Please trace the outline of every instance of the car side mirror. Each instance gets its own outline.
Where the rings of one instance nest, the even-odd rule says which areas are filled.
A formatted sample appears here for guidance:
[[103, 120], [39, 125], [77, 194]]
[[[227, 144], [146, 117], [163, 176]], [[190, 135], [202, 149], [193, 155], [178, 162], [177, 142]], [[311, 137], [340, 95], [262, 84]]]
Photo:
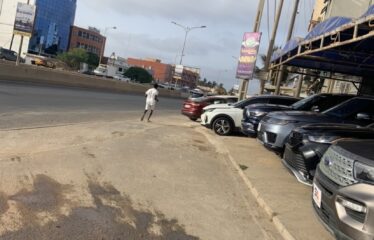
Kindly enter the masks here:
[[320, 110], [318, 106], [314, 106], [310, 109], [315, 112], [320, 112]]
[[369, 114], [365, 113], [359, 113], [356, 115], [356, 119], [359, 120], [372, 120], [372, 118]]

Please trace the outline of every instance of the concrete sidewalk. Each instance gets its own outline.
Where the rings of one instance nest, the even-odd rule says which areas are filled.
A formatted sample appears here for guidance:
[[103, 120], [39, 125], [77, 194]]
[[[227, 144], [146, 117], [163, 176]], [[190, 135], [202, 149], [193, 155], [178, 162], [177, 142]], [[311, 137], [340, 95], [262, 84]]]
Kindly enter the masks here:
[[204, 134], [208, 139], [212, 143], [223, 153], [227, 152], [233, 164], [251, 192], [256, 198], [258, 203], [266, 212], [284, 239], [291, 240], [295, 239], [306, 240], [313, 240], [317, 238], [320, 240], [331, 240], [335, 238], [326, 230], [316, 217], [312, 207], [311, 196], [312, 192], [311, 188], [299, 183], [288, 171], [283, 165], [280, 158], [273, 153], [265, 149], [256, 139], [237, 136], [227, 137], [220, 137], [216, 135], [208, 129], [204, 129], [199, 126], [195, 129]]

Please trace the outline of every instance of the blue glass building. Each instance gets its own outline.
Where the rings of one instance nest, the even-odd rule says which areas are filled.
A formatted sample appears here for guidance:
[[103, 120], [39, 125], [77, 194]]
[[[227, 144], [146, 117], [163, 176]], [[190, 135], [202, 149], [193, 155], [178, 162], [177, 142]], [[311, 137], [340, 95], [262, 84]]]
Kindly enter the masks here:
[[29, 49], [30, 52], [40, 52], [53, 53], [67, 51], [69, 43], [69, 38], [71, 26], [74, 25], [76, 6], [76, 0], [36, 0], [37, 11], [36, 16], [33, 35], [30, 40]]

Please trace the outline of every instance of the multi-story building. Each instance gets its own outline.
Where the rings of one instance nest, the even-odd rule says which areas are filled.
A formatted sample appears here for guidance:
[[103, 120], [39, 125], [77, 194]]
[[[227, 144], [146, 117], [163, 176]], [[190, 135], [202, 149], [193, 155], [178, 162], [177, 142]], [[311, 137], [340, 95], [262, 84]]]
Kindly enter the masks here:
[[[24, 3], [28, 2], [27, 0], [0, 0], [0, 47], [13, 50], [18, 52], [21, 40], [21, 36], [17, 35], [13, 35], [13, 31], [18, 2]], [[29, 38], [24, 36], [23, 43], [21, 53], [23, 56], [27, 53], [29, 44]], [[29, 4], [35, 4], [35, 0], [30, 0]]]
[[374, 0], [316, 0], [314, 9], [309, 29], [312, 29], [317, 23], [321, 22], [330, 17], [339, 16], [347, 17], [352, 18], [358, 18], [368, 9], [370, 5], [374, 4]]
[[140, 67], [145, 69], [151, 73], [155, 81], [162, 83], [171, 83], [172, 81], [172, 67], [171, 65], [162, 63], [161, 60], [157, 59], [142, 59], [128, 58], [127, 63], [131, 66], [135, 66]]
[[96, 54], [99, 56], [103, 56], [105, 47], [106, 39], [103, 35], [101, 35], [99, 30], [90, 26], [88, 29], [81, 28], [76, 26], [72, 26], [71, 29], [70, 34], [69, 45], [68, 50], [76, 48], [82, 48], [89, 52]]
[[[173, 68], [174, 70], [173, 75], [174, 77], [173, 82], [180, 86], [180, 87], [184, 87], [195, 88], [197, 85], [199, 79], [200, 81], [200, 69], [198, 68], [183, 66], [183, 68], [178, 70], [181, 73], [175, 74], [176, 69], [174, 66]], [[177, 68], [182, 68], [181, 67], [181, 65], [177, 66]]]
[[30, 41], [29, 48], [29, 52], [43, 52], [53, 54], [59, 52], [67, 51], [69, 44], [69, 39], [71, 26], [74, 24], [76, 8], [76, 0], [36, 0], [37, 13], [34, 28], [34, 33]]

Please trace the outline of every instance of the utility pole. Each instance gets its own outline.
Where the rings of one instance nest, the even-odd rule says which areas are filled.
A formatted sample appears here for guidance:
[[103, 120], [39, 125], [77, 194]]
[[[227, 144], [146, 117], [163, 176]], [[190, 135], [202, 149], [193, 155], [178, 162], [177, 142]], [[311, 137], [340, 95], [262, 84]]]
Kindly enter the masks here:
[[[288, 30], [287, 41], [288, 41], [292, 38], [295, 22], [299, 5], [300, 1], [301, 0], [295, 0], [294, 7], [291, 19], [290, 25]], [[280, 71], [276, 82], [275, 95], [279, 95], [280, 91], [280, 85], [282, 81], [284, 81], [287, 76], [285, 73], [286, 69], [286, 68], [283, 64], [280, 68]], [[302, 82], [303, 80], [303, 76], [300, 75], [299, 80], [300, 81]]]
[[[275, 24], [272, 33], [271, 39], [269, 45], [266, 59], [264, 69], [267, 73], [269, 71], [269, 67], [271, 58], [273, 51], [275, 40], [278, 28], [281, 15], [283, 7], [284, 1], [285, 0], [279, 0], [279, 4], [276, 15], [275, 20]], [[261, 81], [261, 95], [264, 91], [265, 82], [263, 81]], [[271, 77], [270, 73], [269, 75], [268, 73], [268, 78]]]
[[[25, 36], [21, 35], [20, 43], [17, 57], [16, 61], [16, 65], [17, 67], [20, 63], [21, 56], [19, 55], [21, 55], [23, 43], [24, 37]], [[30, 0], [27, 0], [27, 4], [30, 4]]]
[[[253, 32], [259, 32], [260, 28], [263, 11], [265, 3], [265, 0], [260, 0], [259, 3], [254, 25]], [[239, 100], [243, 100], [246, 96], [248, 90], [249, 80], [251, 79], [242, 79], [239, 90]]]

